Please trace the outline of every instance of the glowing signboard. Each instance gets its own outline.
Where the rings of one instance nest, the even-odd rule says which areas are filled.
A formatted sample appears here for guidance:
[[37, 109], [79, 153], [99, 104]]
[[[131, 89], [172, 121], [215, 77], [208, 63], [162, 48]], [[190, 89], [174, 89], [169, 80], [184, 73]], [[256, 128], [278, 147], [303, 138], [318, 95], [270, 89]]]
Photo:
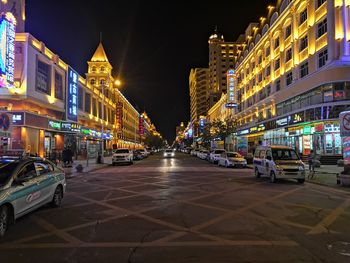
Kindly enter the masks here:
[[70, 66], [68, 69], [68, 83], [67, 88], [68, 86], [67, 103], [67, 119], [77, 123], [78, 120], [78, 95], [79, 97], [78, 90], [78, 75]]
[[15, 50], [15, 33], [16, 19], [12, 14], [8, 12], [8, 13], [1, 15], [0, 20], [0, 87], [10, 88], [13, 87], [14, 79]]
[[226, 108], [233, 108], [237, 106], [235, 92], [235, 82], [236, 76], [235, 71], [231, 69], [232, 70], [228, 70], [227, 75], [227, 85], [228, 89], [227, 94], [227, 99]]

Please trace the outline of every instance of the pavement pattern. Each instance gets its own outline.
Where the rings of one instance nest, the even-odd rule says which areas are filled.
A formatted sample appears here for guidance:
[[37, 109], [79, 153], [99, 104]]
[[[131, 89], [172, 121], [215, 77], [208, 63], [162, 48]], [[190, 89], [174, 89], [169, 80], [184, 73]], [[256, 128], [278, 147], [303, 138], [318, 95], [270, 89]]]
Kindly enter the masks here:
[[178, 154], [175, 158], [164, 159], [161, 155], [155, 155], [132, 166], [107, 167], [97, 171], [76, 176], [67, 181], [67, 191], [62, 207], [54, 209], [47, 207], [42, 208], [18, 220], [0, 243], [0, 262], [165, 262], [344, 262], [350, 262], [350, 192], [346, 189], [340, 189], [307, 183], [301, 185], [293, 181], [282, 181], [272, 185], [267, 178], [255, 179], [251, 169], [229, 169], [217, 166], [184, 154]]

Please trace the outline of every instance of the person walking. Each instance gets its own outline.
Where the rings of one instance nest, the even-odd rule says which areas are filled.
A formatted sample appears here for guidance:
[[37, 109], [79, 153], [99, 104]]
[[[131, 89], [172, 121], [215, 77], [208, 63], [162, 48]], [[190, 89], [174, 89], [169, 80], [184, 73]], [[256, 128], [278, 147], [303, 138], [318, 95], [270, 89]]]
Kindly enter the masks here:
[[313, 179], [315, 171], [315, 161], [316, 155], [313, 150], [311, 150], [307, 157], [309, 166], [309, 172], [308, 179]]

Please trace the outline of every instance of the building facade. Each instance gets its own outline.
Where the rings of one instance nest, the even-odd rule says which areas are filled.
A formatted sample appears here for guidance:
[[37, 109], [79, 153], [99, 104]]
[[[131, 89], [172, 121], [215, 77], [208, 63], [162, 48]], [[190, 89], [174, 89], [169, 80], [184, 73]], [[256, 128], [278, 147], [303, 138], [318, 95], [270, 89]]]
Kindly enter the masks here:
[[283, 0], [275, 7], [269, 7], [269, 14], [267, 18], [260, 18], [260, 25], [255, 25], [246, 37], [243, 50], [239, 51], [239, 56], [235, 67], [238, 106], [235, 116], [239, 125], [237, 137], [246, 139], [249, 152], [261, 141], [271, 144], [282, 144], [292, 146], [305, 155], [309, 153], [311, 149], [322, 156], [338, 156], [342, 155], [341, 139], [339, 131], [339, 113], [350, 106], [350, 34], [349, 5], [348, 1], [336, 0]]
[[237, 52], [241, 47], [239, 38], [237, 42], [225, 42], [223, 35], [216, 30], [209, 38], [208, 45], [209, 43], [209, 78], [208, 82], [209, 86], [209, 92], [207, 102], [207, 112], [221, 97], [222, 93], [226, 93], [227, 89], [226, 74], [228, 70], [234, 68], [237, 57]]
[[190, 71], [189, 81], [190, 100], [191, 122], [195, 123], [199, 121], [199, 116], [206, 115], [207, 111], [208, 88], [209, 70], [206, 68], [195, 68]]
[[[132, 106], [114, 84], [111, 72], [112, 68], [106, 56], [100, 61], [102, 52], [105, 56], [102, 44], [100, 44], [89, 64], [88, 72], [85, 78], [81, 76], [55, 54], [46, 47], [44, 43], [36, 39], [28, 33], [17, 33], [15, 43], [14, 84], [10, 87], [4, 87], [0, 89], [0, 107], [2, 112], [12, 115], [13, 123], [12, 133], [8, 141], [8, 149], [20, 149], [43, 156], [49, 156], [53, 150], [61, 151], [65, 147], [70, 147], [79, 156], [95, 156], [101, 148], [101, 143], [105, 143], [105, 149], [109, 151], [117, 147], [127, 147], [132, 148], [141, 147], [138, 128], [139, 114]], [[119, 119], [115, 118], [119, 113]]]

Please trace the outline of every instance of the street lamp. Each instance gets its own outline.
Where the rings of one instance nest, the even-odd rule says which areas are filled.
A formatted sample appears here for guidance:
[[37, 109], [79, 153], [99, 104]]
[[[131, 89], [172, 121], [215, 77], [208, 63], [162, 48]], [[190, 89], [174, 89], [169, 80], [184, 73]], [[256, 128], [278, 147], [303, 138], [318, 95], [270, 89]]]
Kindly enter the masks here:
[[121, 80], [117, 79], [116, 81], [115, 79], [115, 85], [119, 87], [123, 84], [122, 83]]

